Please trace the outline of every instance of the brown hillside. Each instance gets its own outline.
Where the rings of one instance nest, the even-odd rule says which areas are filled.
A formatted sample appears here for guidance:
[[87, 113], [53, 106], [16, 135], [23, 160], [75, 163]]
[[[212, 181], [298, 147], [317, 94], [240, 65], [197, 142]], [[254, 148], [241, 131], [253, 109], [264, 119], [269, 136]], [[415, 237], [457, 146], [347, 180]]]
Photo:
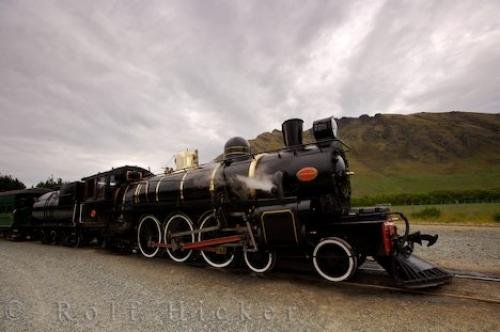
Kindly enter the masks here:
[[[364, 169], [383, 173], [412, 164], [416, 166], [433, 169], [480, 167], [500, 163], [500, 114], [488, 114], [457, 112], [448, 113], [419, 113], [407, 115], [389, 114], [378, 114], [372, 117], [364, 115], [358, 118], [350, 118], [344, 117], [337, 120], [339, 127], [339, 136], [351, 148], [349, 152], [351, 164]], [[250, 141], [253, 151], [259, 152], [283, 146], [281, 131], [276, 129], [271, 132], [267, 132]], [[307, 130], [304, 134], [305, 142], [312, 141], [311, 131]], [[474, 161], [474, 165], [463, 165], [469, 161]]]
[[[372, 117], [365, 115], [358, 118], [350, 118], [344, 117], [337, 120], [339, 127], [339, 137], [351, 148], [348, 155], [352, 170], [356, 172], [355, 184], [359, 187], [358, 192], [364, 194], [377, 194], [385, 191], [376, 187], [386, 185], [397, 192], [413, 192], [444, 189], [461, 189], [460, 182], [464, 182], [464, 189], [480, 189], [485, 185], [477, 179], [478, 174], [489, 174], [490, 178], [483, 178], [488, 187], [500, 187], [500, 183], [490, 183], [499, 179], [496, 175], [500, 176], [500, 114], [489, 114], [458, 112], [448, 112], [446, 113], [419, 113], [407, 115], [389, 114], [378, 114]], [[254, 151], [259, 152], [283, 146], [280, 130], [274, 130], [262, 134], [250, 142]], [[430, 176], [448, 176], [459, 173], [466, 180], [455, 178], [453, 185], [444, 184], [445, 188], [440, 188]], [[395, 188], [395, 183], [370, 183], [363, 180], [378, 178], [392, 178], [401, 176], [401, 188]], [[410, 181], [403, 178], [416, 175], [414, 188], [405, 188]], [[425, 188], [418, 189], [419, 177], [429, 182]], [[303, 134], [307, 143], [312, 140], [310, 128]]]

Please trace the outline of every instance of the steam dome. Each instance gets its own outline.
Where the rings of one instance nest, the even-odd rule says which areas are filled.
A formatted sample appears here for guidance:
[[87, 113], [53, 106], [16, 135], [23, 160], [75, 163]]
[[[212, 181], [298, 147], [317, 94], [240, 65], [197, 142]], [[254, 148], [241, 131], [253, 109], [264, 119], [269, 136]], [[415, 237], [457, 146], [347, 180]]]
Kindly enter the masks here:
[[247, 140], [241, 137], [233, 137], [227, 141], [224, 147], [224, 159], [229, 159], [237, 157], [250, 156], [251, 154], [250, 146]]

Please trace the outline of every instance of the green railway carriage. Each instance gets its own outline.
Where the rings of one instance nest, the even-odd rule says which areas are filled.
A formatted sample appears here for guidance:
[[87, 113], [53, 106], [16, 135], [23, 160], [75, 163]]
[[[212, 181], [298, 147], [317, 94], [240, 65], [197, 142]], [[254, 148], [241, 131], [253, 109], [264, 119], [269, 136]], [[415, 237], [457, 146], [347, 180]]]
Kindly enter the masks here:
[[0, 233], [4, 235], [8, 235], [14, 238], [22, 237], [24, 229], [31, 226], [31, 212], [34, 201], [43, 194], [49, 192], [49, 190], [41, 188], [34, 188], [32, 189], [17, 190], [2, 192], [0, 194]]

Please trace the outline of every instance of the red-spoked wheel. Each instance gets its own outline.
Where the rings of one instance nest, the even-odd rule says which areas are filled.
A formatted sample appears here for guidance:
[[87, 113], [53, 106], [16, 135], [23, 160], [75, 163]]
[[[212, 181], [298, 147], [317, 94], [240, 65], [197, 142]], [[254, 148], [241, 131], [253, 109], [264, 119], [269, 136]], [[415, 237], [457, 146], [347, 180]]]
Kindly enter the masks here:
[[139, 224], [137, 232], [137, 240], [139, 249], [141, 253], [144, 257], [151, 258], [155, 257], [159, 253], [160, 249], [161, 237], [161, 228], [160, 224], [158, 220], [155, 216], [151, 215], [147, 215], [142, 218]]
[[244, 260], [248, 268], [252, 271], [258, 273], [263, 273], [271, 271], [274, 267], [276, 262], [277, 256], [275, 251], [269, 250], [258, 250], [254, 252], [249, 251], [245, 248], [243, 252]]
[[[194, 242], [195, 238], [194, 234], [189, 232], [194, 231], [193, 225], [189, 217], [183, 214], [175, 214], [167, 220], [164, 231], [164, 235], [165, 243], [170, 246], [167, 249], [167, 253], [172, 260], [179, 263], [187, 261], [192, 256], [192, 250], [185, 250], [181, 244]], [[179, 233], [185, 233], [182, 235], [175, 235]]]
[[[233, 262], [235, 254], [235, 248], [226, 246], [219, 246], [219, 247], [202, 250], [201, 254], [204, 259], [206, 263], [213, 267], [219, 268], [223, 268], [229, 266]], [[210, 227], [216, 227], [218, 223], [214, 213], [212, 213], [204, 217], [200, 225], [200, 230], [206, 229]], [[198, 241], [206, 240], [224, 236], [224, 234], [219, 230], [211, 230], [213, 231], [201, 232], [198, 235]]]

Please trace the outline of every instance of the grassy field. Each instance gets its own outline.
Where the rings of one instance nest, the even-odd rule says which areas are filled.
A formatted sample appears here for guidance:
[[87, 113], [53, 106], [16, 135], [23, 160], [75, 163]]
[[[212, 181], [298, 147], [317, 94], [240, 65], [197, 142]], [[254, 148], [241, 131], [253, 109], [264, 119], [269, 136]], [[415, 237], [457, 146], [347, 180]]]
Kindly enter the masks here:
[[475, 203], [473, 204], [454, 204], [432, 205], [393, 206], [391, 210], [403, 212], [410, 218], [410, 222], [414, 221], [419, 222], [444, 223], [482, 224], [493, 224], [500, 225], [500, 203]]
[[458, 191], [480, 189], [485, 190], [498, 188], [500, 183], [500, 167], [491, 167], [491, 169], [479, 171], [461, 172], [449, 174], [423, 173], [402, 172], [398, 174], [389, 175], [367, 174], [358, 171], [351, 179], [353, 197], [374, 196], [384, 194], [415, 193], [427, 193], [438, 190], [443, 190]]

